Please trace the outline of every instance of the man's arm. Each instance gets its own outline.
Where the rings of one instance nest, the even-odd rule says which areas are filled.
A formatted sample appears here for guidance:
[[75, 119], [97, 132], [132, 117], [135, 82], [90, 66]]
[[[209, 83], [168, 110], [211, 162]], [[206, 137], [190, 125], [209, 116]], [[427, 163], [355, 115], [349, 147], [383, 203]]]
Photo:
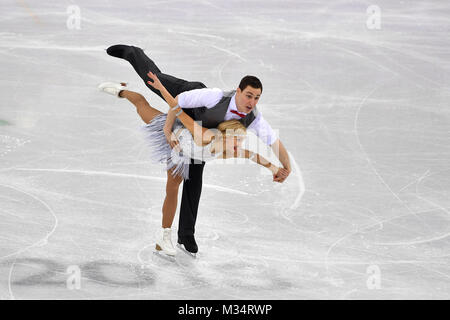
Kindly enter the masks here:
[[278, 159], [283, 166], [274, 176], [274, 181], [279, 182], [283, 182], [291, 172], [291, 166], [289, 156], [287, 151], [284, 146], [281, 142], [276, 136], [270, 125], [267, 122], [260, 113], [259, 113], [254, 121], [250, 125], [247, 129], [253, 130], [258, 137], [267, 145], [271, 146], [272, 149]]
[[275, 176], [274, 174], [274, 181], [280, 182], [281, 183], [282, 182], [287, 178], [291, 171], [291, 166], [289, 156], [287, 150], [279, 139], [277, 139], [271, 146], [271, 147], [273, 151], [276, 155], [280, 162], [283, 166]]

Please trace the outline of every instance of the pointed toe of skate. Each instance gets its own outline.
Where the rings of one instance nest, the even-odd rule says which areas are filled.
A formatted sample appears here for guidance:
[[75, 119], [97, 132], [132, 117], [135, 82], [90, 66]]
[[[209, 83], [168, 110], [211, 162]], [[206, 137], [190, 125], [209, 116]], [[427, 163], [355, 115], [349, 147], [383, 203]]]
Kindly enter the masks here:
[[98, 90], [115, 96], [121, 98], [119, 95], [120, 91], [125, 90], [127, 84], [125, 83], [104, 82], [103, 82], [98, 86]]
[[127, 54], [129, 53], [132, 47], [128, 45], [118, 44], [119, 45], [114, 45], [107, 48], [106, 51], [108, 55], [119, 58], [126, 58]]

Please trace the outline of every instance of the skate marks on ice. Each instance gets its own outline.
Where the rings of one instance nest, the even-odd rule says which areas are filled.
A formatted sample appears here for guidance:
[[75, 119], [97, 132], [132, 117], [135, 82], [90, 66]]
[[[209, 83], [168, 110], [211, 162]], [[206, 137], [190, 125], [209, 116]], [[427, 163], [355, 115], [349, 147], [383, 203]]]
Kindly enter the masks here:
[[[58, 219], [55, 213], [49, 205], [42, 199], [20, 188], [4, 184], [0, 184], [1, 193], [0, 200], [2, 204], [0, 211], [2, 217], [3, 233], [0, 237], [4, 245], [0, 254], [0, 264], [11, 264], [8, 273], [8, 290], [10, 299], [14, 299], [12, 284], [13, 271], [17, 261], [17, 256], [26, 252], [33, 248], [47, 245], [49, 239], [55, 231], [58, 225]], [[8, 225], [19, 225], [28, 231], [26, 233], [14, 231], [9, 232]], [[13, 264], [7, 261], [14, 257]], [[43, 233], [46, 236], [42, 237]]]
[[[427, 214], [420, 221], [423, 225], [427, 226], [427, 219], [432, 212], [442, 212], [447, 219], [449, 219], [450, 215], [449, 209], [439, 204], [435, 199], [431, 200], [420, 193], [420, 186], [429, 178], [436, 175], [440, 177], [446, 175], [450, 169], [444, 170], [431, 174], [428, 170], [415, 181], [415, 196], [431, 207], [424, 210], [409, 212], [420, 219], [421, 215]], [[373, 242], [377, 245], [396, 246], [406, 246], [424, 244], [431, 242], [443, 240], [450, 236], [450, 230], [446, 230], [441, 228], [435, 228], [436, 230], [428, 230], [426, 236], [419, 236], [416, 238], [409, 241]], [[441, 200], [449, 196], [442, 192], [431, 192], [431, 197], [439, 199], [440, 195]], [[438, 231], [436, 235], [428, 236], [431, 234], [435, 233]], [[450, 186], [450, 181], [445, 182]], [[436, 182], [434, 180], [430, 179], [432, 182]], [[430, 194], [430, 190], [426, 193]], [[445, 188], [441, 189], [445, 191]]]
[[[145, 180], [158, 181], [165, 182], [166, 178], [162, 177], [148, 176], [132, 174], [120, 173], [110, 172], [104, 171], [82, 170], [57, 169], [45, 168], [13, 168], [13, 170], [20, 171], [29, 171], [44, 172], [65, 173], [87, 175], [97, 175], [114, 177], [123, 178], [129, 178]], [[202, 187], [209, 188], [215, 190], [229, 193], [233, 194], [246, 195], [250, 195], [246, 192], [229, 188], [212, 184], [205, 183]]]
[[[195, 258], [177, 248], [177, 253], [175, 257], [167, 257], [160, 253], [155, 253], [155, 243], [149, 244], [141, 249], [137, 255], [137, 259], [143, 268], [153, 270], [161, 281], [170, 281], [163, 292], [174, 294], [179, 294], [191, 287], [196, 288], [204, 287], [217, 292], [219, 298], [231, 298], [238, 299], [251, 297], [252, 292], [257, 292], [261, 295], [270, 296], [271, 290], [288, 290], [294, 287], [289, 278], [283, 275], [278, 268], [271, 265], [262, 257], [248, 256], [237, 249], [234, 242], [230, 244], [225, 241], [217, 243], [204, 237], [198, 237], [200, 249]], [[206, 298], [199, 291], [190, 297]]]
[[[276, 185], [274, 189], [275, 189], [277, 194], [279, 195], [280, 199], [274, 206], [276, 208], [276, 212], [291, 225], [296, 225], [296, 222], [292, 219], [302, 214], [299, 208], [302, 202], [303, 197], [306, 191], [305, 183], [302, 172], [299, 166], [297, 160], [293, 156], [291, 152], [288, 151], [291, 162], [292, 167], [292, 171], [289, 176], [287, 180], [283, 182], [280, 186]], [[295, 180], [296, 185], [295, 187], [292, 180]], [[295, 195], [294, 199], [291, 198]]]
[[[61, 263], [60, 261], [47, 258], [25, 258], [16, 258], [12, 261], [7, 260], [0, 263], [0, 268], [3, 269], [10, 264], [8, 287], [10, 299], [19, 299], [28, 297], [28, 292], [37, 288], [55, 291], [55, 298], [67, 297], [69, 292], [67, 289], [68, 271], [68, 265], [77, 266], [81, 270], [80, 279], [82, 290], [78, 292], [69, 291], [80, 298], [89, 298], [88, 292], [97, 288], [116, 288], [141, 289], [150, 287], [154, 285], [155, 277], [154, 273], [148, 269], [144, 269], [135, 264], [116, 261], [102, 260], [98, 260], [79, 262]], [[58, 291], [62, 295], [58, 296]]]
[[156, 249], [156, 243], [150, 243], [139, 250], [137, 254], [137, 259], [143, 269], [144, 268], [151, 266], [155, 261], [157, 264], [159, 259], [161, 262], [176, 263], [176, 256], [170, 256], [163, 253], [157, 250]]
[[[450, 230], [441, 229], [430, 225], [431, 221], [428, 215], [424, 216], [421, 214], [425, 210], [414, 210], [407, 200], [402, 199], [400, 192], [415, 184], [415, 191], [412, 195], [421, 203], [432, 207], [427, 208], [425, 212], [431, 212], [428, 210], [437, 210], [445, 213], [442, 223], [447, 226], [450, 221], [449, 216], [449, 211], [445, 207], [422, 196], [420, 196], [419, 187], [425, 179], [435, 175], [440, 180], [442, 174], [448, 172], [448, 169], [440, 170], [436, 173], [430, 174], [430, 169], [424, 168], [425, 173], [421, 175], [416, 179], [401, 188], [396, 192], [393, 187], [389, 184], [376, 167], [375, 162], [371, 158], [362, 143], [360, 137], [358, 123], [361, 111], [367, 99], [374, 94], [377, 90], [381, 89], [381, 86], [375, 86], [373, 90], [366, 96], [362, 100], [358, 107], [354, 120], [354, 130], [358, 146], [368, 164], [370, 169], [381, 183], [401, 206], [406, 209], [408, 213], [404, 215], [402, 213], [401, 217], [411, 215], [422, 225], [426, 234], [435, 234], [438, 229], [438, 235], [434, 235], [425, 239], [421, 236], [409, 241], [381, 242], [373, 243], [381, 245], [414, 245], [444, 239], [450, 235]], [[447, 191], [450, 185], [443, 185], [439, 186], [438, 191], [434, 190], [433, 194], [439, 194]], [[388, 220], [391, 221], [397, 218], [395, 217]], [[413, 152], [420, 154], [419, 150]], [[443, 196], [440, 200], [444, 200]], [[409, 237], [406, 233], [405, 235]]]
[[292, 280], [285, 276], [281, 270], [268, 263], [263, 257], [249, 257], [243, 254], [239, 254], [234, 258], [229, 259], [210, 263], [209, 268], [209, 275], [214, 282], [219, 286], [228, 288], [229, 295], [237, 299], [248, 298], [251, 296], [251, 292], [257, 292], [262, 295], [268, 294], [274, 290], [281, 292], [293, 288]]
[[151, 243], [139, 250], [137, 254], [137, 259], [143, 270], [152, 270], [157, 276], [158, 283], [165, 284], [158, 286], [158, 293], [160, 297], [165, 296], [178, 298], [195, 297], [189, 295], [190, 290], [205, 287], [210, 287], [212, 282], [199, 271], [198, 266], [200, 260], [201, 254], [194, 258], [183, 252], [176, 246], [177, 254], [172, 257], [159, 252], [155, 248], [155, 243]]
[[[448, 169], [442, 171], [438, 166], [438, 171], [430, 174], [431, 169], [426, 167], [422, 169], [424, 173], [413, 171], [415, 178], [402, 187], [393, 187], [387, 180], [388, 176], [380, 172], [382, 168], [370, 156], [360, 139], [358, 123], [363, 106], [369, 97], [382, 87], [376, 86], [362, 100], [358, 106], [354, 119], [354, 129], [359, 149], [367, 163], [370, 170], [392, 198], [389, 202], [392, 211], [401, 211], [390, 217], [366, 208], [372, 218], [377, 221], [363, 225], [339, 238], [330, 245], [326, 253], [325, 265], [327, 274], [333, 273], [340, 276], [334, 279], [344, 281], [341, 277], [351, 269], [352, 264], [357, 265], [358, 261], [354, 259], [347, 260], [348, 266], [339, 271], [336, 264], [340, 259], [351, 256], [353, 252], [357, 252], [361, 260], [365, 260], [368, 265], [373, 264], [382, 266], [385, 272], [384, 281], [392, 287], [398, 286], [399, 276], [396, 265], [401, 265], [406, 274], [416, 272], [428, 277], [429, 281], [434, 282], [443, 277], [448, 279], [449, 275], [442, 271], [444, 266], [448, 264], [448, 255], [444, 249], [450, 235], [449, 224], [449, 211], [446, 205], [448, 197], [449, 181], [445, 179]], [[425, 188], [425, 194], [421, 193], [420, 187], [428, 178], [432, 188]], [[400, 289], [392, 289], [391, 293], [399, 296], [408, 294]], [[410, 155], [419, 155], [421, 151], [408, 149]], [[412, 166], [403, 168], [403, 172], [410, 172], [416, 169]], [[348, 297], [355, 293], [362, 294], [356, 290], [352, 290], [343, 296]], [[334, 259], [330, 259], [331, 251], [337, 251]], [[391, 277], [386, 276], [388, 269], [392, 270]], [[432, 242], [438, 242], [433, 245], [433, 249], [429, 250]], [[435, 180], [429, 178], [434, 175]], [[405, 230], [401, 234], [398, 230]], [[332, 265], [334, 270], [330, 271]]]
[[[12, 152], [16, 149], [23, 146], [28, 143], [30, 142], [30, 140], [22, 139], [7, 135], [0, 135], [0, 158], [3, 157]], [[8, 122], [1, 120], [0, 121], [0, 126], [9, 124]]]
[[[23, 238], [23, 233], [19, 236], [16, 232], [3, 234], [1, 237], [5, 244], [10, 247], [6, 251], [1, 253], [0, 259], [6, 259], [20, 254], [34, 247], [46, 245], [49, 239], [55, 231], [58, 225], [58, 219], [52, 208], [42, 199], [20, 188], [4, 184], [0, 184], [0, 188], [3, 189], [0, 198], [2, 202], [2, 207], [0, 211], [3, 217], [2, 224], [7, 224], [20, 225], [24, 227], [29, 224], [28, 230], [38, 231], [38, 233], [45, 233], [44, 237], [39, 236], [39, 241], [31, 238], [35, 236], [32, 231], [30, 239]], [[16, 250], [17, 246], [22, 248]]]

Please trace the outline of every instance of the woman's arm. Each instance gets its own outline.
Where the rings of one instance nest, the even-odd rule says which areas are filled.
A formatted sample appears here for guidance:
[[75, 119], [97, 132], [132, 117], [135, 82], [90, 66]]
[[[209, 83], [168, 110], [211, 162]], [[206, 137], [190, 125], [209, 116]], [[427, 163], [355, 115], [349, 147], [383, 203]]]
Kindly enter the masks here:
[[[168, 120], [170, 122], [173, 124], [174, 119], [177, 117], [176, 114], [185, 127], [189, 130], [194, 138], [194, 142], [198, 145], [202, 146], [210, 143], [214, 136], [214, 132], [197, 124], [196, 122], [179, 107], [174, 109], [174, 107], [178, 106], [178, 99], [173, 97], [161, 83], [157, 77], [157, 76], [150, 72], [148, 74], [149, 78], [153, 80], [153, 82], [149, 81], [147, 82], [156, 89], [160, 91], [161, 94], [170, 107], [167, 117], [166, 124]], [[178, 112], [181, 110], [181, 113]]]
[[234, 152], [235, 153], [230, 153], [224, 152], [222, 156], [221, 157], [226, 159], [227, 158], [247, 158], [260, 165], [268, 169], [273, 173], [271, 174], [275, 174], [278, 172], [279, 168], [260, 155], [258, 154], [245, 149], [239, 149]]
[[175, 109], [171, 109], [168, 113], [168, 115], [172, 113], [174, 114], [178, 114], [177, 118], [178, 117], [185, 127], [189, 130], [193, 137], [194, 141], [197, 145], [202, 146], [209, 144], [215, 135], [213, 131], [203, 127], [198, 124], [188, 115], [179, 107]]
[[173, 134], [172, 130], [174, 122], [175, 122], [176, 116], [174, 113], [171, 113], [167, 115], [165, 123], [163, 129], [163, 131], [166, 137], [166, 139], [168, 143], [172, 149], [175, 148], [179, 150], [179, 142], [177, 137]]
[[[166, 120], [164, 129], [166, 130], [170, 130], [171, 131], [176, 118], [176, 115], [174, 114], [168, 114]], [[177, 97], [175, 99], [177, 102]]]
[[147, 75], [152, 81], [147, 81], [147, 83], [156, 89], [159, 90], [164, 99], [171, 108], [176, 106], [178, 103], [177, 98], [172, 97], [172, 96], [162, 84], [156, 75], [151, 72], [150, 71]]

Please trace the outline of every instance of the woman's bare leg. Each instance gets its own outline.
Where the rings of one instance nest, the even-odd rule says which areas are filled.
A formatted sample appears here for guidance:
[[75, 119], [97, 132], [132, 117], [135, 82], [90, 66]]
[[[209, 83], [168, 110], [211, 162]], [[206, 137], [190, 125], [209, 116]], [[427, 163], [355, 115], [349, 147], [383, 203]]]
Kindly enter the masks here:
[[166, 195], [162, 209], [163, 216], [162, 219], [162, 228], [171, 228], [174, 218], [177, 206], [178, 196], [178, 192], [179, 186], [183, 178], [179, 176], [174, 177], [172, 174], [172, 170], [167, 170], [167, 174]]
[[144, 122], [148, 124], [154, 117], [163, 113], [158, 110], [150, 106], [146, 99], [140, 94], [132, 91], [126, 90], [122, 90], [119, 94], [119, 96], [125, 98], [135, 105], [137, 112], [141, 117]]

